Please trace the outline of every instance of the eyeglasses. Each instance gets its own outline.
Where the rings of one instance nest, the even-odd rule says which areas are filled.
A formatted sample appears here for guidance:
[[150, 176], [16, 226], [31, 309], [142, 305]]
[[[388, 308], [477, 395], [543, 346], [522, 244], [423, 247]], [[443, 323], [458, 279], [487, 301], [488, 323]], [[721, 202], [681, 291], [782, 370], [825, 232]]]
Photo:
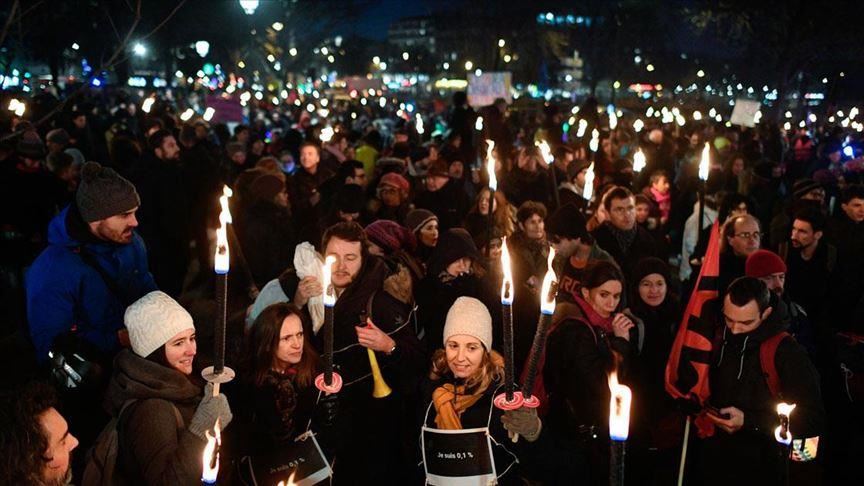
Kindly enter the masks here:
[[758, 240], [765, 236], [765, 233], [759, 232], [740, 232], [742, 233], [737, 233], [733, 236], [738, 237], [744, 239], [753, 239]]

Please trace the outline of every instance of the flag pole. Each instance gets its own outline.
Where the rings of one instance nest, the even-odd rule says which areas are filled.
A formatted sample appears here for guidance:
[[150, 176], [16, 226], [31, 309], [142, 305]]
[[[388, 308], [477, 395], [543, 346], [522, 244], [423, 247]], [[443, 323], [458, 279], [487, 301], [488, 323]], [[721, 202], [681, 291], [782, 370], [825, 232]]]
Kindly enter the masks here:
[[682, 486], [683, 484], [686, 461], [690, 432], [691, 421], [691, 417], [689, 414], [686, 419], [684, 435], [680, 459], [677, 486]]

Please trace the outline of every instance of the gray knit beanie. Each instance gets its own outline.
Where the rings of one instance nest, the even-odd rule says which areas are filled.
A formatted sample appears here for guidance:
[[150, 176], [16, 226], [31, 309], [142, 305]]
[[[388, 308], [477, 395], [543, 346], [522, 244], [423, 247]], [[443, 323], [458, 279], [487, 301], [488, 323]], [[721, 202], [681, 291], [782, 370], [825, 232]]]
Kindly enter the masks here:
[[477, 338], [485, 347], [487, 351], [492, 351], [492, 320], [488, 309], [481, 301], [475, 298], [462, 296], [456, 300], [447, 313], [443, 333], [443, 342], [445, 346], [448, 338], [455, 335], [466, 335]]
[[140, 205], [140, 198], [133, 184], [118, 174], [112, 169], [104, 167], [96, 162], [86, 162], [82, 168], [81, 179], [76, 195], [76, 203], [84, 221], [88, 223], [104, 219], [130, 211]]

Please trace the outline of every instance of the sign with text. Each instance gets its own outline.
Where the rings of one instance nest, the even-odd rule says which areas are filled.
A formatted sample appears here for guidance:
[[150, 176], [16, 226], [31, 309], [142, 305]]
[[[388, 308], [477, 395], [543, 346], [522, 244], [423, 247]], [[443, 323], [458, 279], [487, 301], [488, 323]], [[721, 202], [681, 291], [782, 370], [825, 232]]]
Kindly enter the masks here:
[[230, 122], [243, 123], [243, 111], [240, 102], [237, 98], [218, 95], [208, 95], [206, 98], [206, 107], [212, 107], [215, 111], [210, 123], [226, 123]]
[[730, 122], [735, 125], [739, 125], [747, 127], [754, 127], [756, 123], [756, 115], [760, 108], [761, 104], [757, 101], [745, 99], [737, 99], [730, 119]]
[[446, 486], [484, 486], [497, 484], [497, 477], [487, 428], [481, 428], [458, 430], [443, 430], [425, 427], [422, 429], [424, 466], [428, 484]]
[[503, 98], [508, 104], [512, 103], [511, 84], [512, 72], [483, 72], [479, 76], [472, 74], [468, 75], [468, 95], [470, 106], [479, 107], [490, 105], [498, 98]]
[[241, 461], [243, 471], [240, 475], [249, 477], [250, 481], [243, 480], [245, 484], [266, 486], [275, 485], [282, 481], [287, 483], [289, 478], [293, 475], [291, 484], [295, 486], [312, 486], [330, 477], [332, 472], [329, 464], [312, 433], [308, 432], [299, 437], [293, 442], [264, 456], [244, 457]]

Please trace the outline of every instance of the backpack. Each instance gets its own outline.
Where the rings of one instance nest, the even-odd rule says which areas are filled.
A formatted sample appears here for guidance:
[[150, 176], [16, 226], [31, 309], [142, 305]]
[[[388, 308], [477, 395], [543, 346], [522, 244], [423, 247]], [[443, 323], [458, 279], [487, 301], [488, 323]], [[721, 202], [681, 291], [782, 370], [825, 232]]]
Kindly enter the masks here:
[[775, 358], [777, 350], [782, 341], [788, 337], [793, 337], [788, 332], [780, 332], [761, 343], [759, 351], [760, 366], [772, 397], [776, 399], [781, 398], [780, 381], [776, 366]]
[[[82, 486], [117, 486], [125, 484], [117, 470], [117, 464], [119, 448], [119, 424], [124, 412], [138, 400], [130, 399], [123, 404], [117, 416], [109, 421], [100, 433], [94, 445], [87, 453], [87, 461], [82, 480]], [[176, 406], [172, 405], [178, 429], [183, 428], [183, 420]]]

